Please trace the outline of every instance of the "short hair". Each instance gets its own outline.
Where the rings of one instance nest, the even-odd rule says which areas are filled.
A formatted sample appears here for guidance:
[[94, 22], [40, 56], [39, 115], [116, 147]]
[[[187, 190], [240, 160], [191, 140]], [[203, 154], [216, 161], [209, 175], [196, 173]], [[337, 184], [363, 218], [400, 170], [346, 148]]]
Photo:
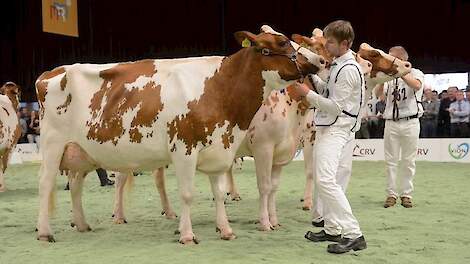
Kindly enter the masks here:
[[458, 87], [454, 86], [450, 86], [447, 90], [453, 89], [457, 91], [459, 90]]
[[341, 20], [337, 20], [328, 24], [324, 29], [324, 36], [327, 37], [331, 36], [335, 39], [340, 43], [345, 39], [348, 43], [349, 47], [351, 47], [355, 37], [354, 31], [350, 22], [349, 21]]
[[405, 48], [402, 46], [394, 46], [390, 48], [389, 51], [390, 53], [393, 50], [397, 51], [401, 56], [400, 55], [400, 59], [407, 61], [408, 61], [409, 57], [407, 52]]

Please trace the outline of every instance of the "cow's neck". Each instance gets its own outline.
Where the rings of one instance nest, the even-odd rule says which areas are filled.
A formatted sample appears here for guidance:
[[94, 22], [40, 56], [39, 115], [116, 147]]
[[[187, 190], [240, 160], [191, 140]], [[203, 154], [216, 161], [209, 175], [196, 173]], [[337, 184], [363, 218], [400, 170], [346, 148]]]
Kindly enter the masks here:
[[6, 93], [6, 94], [11, 102], [15, 111], [18, 109], [19, 102], [17, 96], [13, 94], [9, 93]]
[[230, 56], [225, 58], [222, 63], [218, 72], [215, 73], [213, 77], [207, 80], [206, 85], [215, 87], [214, 92], [218, 98], [210, 103], [221, 103], [219, 108], [226, 117], [226, 119], [234, 125], [238, 125], [241, 130], [247, 130], [252, 119], [257, 111], [260, 107], [263, 99], [263, 88], [265, 85], [262, 75], [263, 68], [260, 63], [262, 55], [249, 48], [245, 48]]

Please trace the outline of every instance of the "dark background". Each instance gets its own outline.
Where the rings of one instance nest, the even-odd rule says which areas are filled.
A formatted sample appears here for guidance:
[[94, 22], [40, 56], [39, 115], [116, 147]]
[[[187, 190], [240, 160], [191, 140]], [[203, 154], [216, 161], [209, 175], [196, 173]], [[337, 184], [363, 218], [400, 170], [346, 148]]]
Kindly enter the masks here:
[[314, 27], [322, 28], [328, 23], [337, 19], [351, 20], [356, 33], [356, 39], [352, 49], [357, 49], [360, 43], [367, 42], [375, 47], [387, 50], [390, 46], [401, 44], [408, 50], [412, 64], [426, 73], [470, 72], [470, 0], [429, 1], [398, 0], [390, 1], [352, 1], [325, 0], [321, 1], [235, 0], [204, 0], [138, 1], [78, 0], [79, 38], [64, 36], [42, 32], [41, 0], [17, 0], [1, 2], [0, 29], [0, 82], [14, 81], [23, 87], [23, 101], [35, 101], [34, 81], [41, 73], [60, 65], [81, 62], [100, 63], [135, 60], [145, 58], [170, 58], [206, 55], [225, 55], [237, 51], [239, 47], [232, 37], [235, 31], [246, 30], [257, 33], [261, 25], [266, 23], [289, 36], [294, 32], [310, 36]]

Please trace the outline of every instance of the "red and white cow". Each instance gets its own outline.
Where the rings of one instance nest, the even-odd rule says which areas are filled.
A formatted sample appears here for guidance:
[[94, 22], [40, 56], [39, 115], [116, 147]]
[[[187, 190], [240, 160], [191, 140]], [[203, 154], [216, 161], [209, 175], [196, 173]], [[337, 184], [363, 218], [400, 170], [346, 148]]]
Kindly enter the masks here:
[[4, 173], [7, 168], [8, 163], [11, 152], [13, 151], [21, 134], [21, 128], [19, 124], [19, 120], [17, 114], [17, 110], [19, 102], [18, 96], [20, 92], [19, 86], [12, 82], [6, 82], [0, 89], [0, 110], [0, 185], [0, 192], [4, 192], [6, 189], [4, 178]]
[[73, 210], [73, 221], [79, 231], [91, 230], [85, 220], [81, 200], [83, 178], [88, 172], [98, 167], [126, 173], [138, 170], [153, 170], [174, 163], [182, 206], [179, 227], [181, 243], [197, 242], [193, 233], [190, 215], [190, 206], [193, 199], [194, 177], [196, 169], [208, 175], [216, 202], [217, 226], [223, 239], [231, 239], [235, 237], [228, 222], [224, 205], [224, 194], [219, 183], [221, 177], [231, 165], [239, 146], [245, 137], [251, 121], [265, 98], [274, 90], [284, 89], [304, 75], [316, 72], [324, 67], [324, 59], [309, 50], [292, 43], [285, 36], [263, 32], [257, 35], [243, 31], [235, 33], [236, 39], [245, 46], [252, 45], [228, 57], [203, 57], [183, 59], [145, 60], [135, 62], [98, 65], [88, 64], [77, 64], [57, 68], [40, 76], [35, 84], [41, 108], [42, 127], [41, 148], [43, 159], [40, 170], [39, 191], [40, 204], [38, 220], [38, 239], [54, 241], [49, 222], [49, 212], [53, 207], [53, 196], [57, 171], [69, 170]]
[[[299, 146], [304, 148], [306, 176], [307, 180], [304, 195], [304, 202], [303, 209], [308, 210], [312, 208], [313, 174], [312, 159], [313, 150], [312, 149], [315, 136], [315, 128], [313, 124], [313, 111], [309, 111], [307, 103], [293, 100], [289, 95], [289, 87], [285, 92], [273, 91], [263, 103], [250, 124], [246, 138], [242, 143], [237, 153], [237, 157], [253, 156], [256, 164], [256, 171], [260, 196], [259, 211], [260, 230], [267, 231], [279, 226], [276, 210], [275, 196], [280, 180], [281, 168], [292, 160]], [[407, 64], [392, 57], [381, 55], [375, 66], [357, 54], [356, 59], [361, 66], [367, 83], [379, 83], [395, 76], [400, 76], [409, 72]], [[333, 59], [328, 53], [324, 45], [326, 41], [323, 37], [321, 30], [315, 28], [312, 39], [294, 34], [292, 38], [299, 44], [308, 48], [327, 59], [327, 64]], [[166, 196], [160, 192], [163, 211], [169, 214], [166, 218], [173, 218], [174, 214]], [[238, 197], [231, 170], [228, 170], [228, 189], [234, 199]], [[163, 171], [154, 174], [156, 181], [162, 184], [163, 178]], [[372, 69], [380, 74], [381, 79], [377, 80], [377, 76], [371, 77]], [[272, 29], [265, 27], [263, 31], [276, 33]], [[164, 190], [164, 186], [159, 185], [159, 191]], [[360, 47], [367, 47], [372, 50], [366, 43]], [[371, 87], [367, 93], [371, 94]]]

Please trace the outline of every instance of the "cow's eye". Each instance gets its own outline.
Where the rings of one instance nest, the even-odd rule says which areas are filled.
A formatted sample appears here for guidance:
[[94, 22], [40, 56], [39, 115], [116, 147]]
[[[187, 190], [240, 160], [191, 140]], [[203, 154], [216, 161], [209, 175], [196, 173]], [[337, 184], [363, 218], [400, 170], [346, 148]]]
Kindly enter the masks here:
[[290, 43], [288, 41], [283, 41], [279, 43], [279, 46], [281, 47], [285, 47]]

